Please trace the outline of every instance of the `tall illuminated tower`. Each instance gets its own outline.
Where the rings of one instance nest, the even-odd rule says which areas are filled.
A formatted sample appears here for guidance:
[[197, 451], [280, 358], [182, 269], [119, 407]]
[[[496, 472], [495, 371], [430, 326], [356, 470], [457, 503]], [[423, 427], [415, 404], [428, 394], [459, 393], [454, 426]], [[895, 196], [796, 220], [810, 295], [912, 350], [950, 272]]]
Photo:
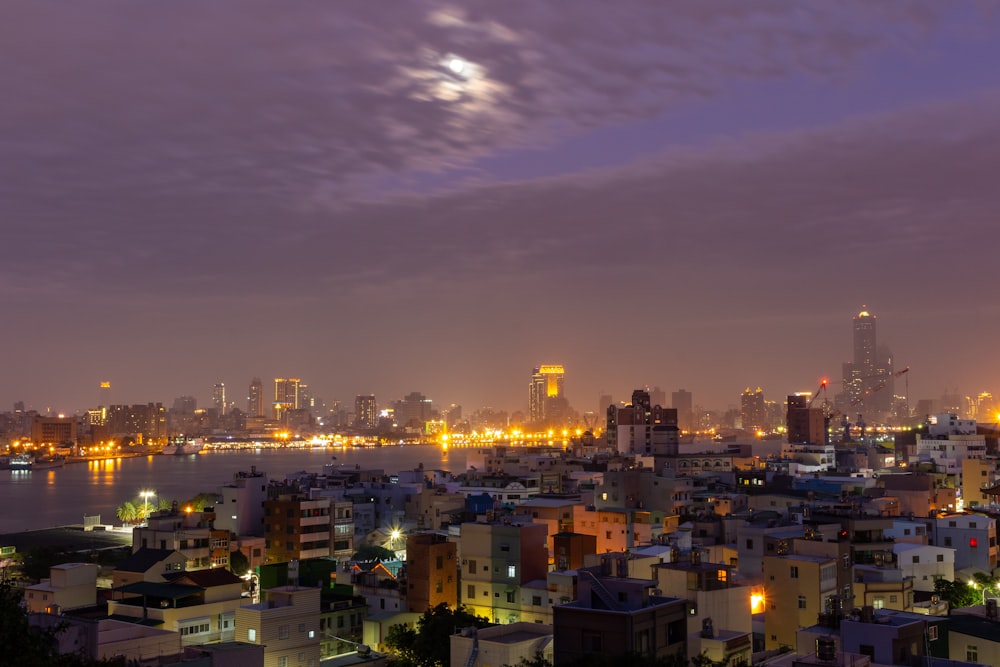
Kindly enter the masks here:
[[296, 378], [275, 378], [274, 383], [275, 390], [274, 397], [274, 415], [276, 419], [281, 417], [285, 412], [299, 408], [299, 389], [300, 379]]
[[213, 406], [217, 412], [218, 415], [223, 416], [226, 414], [226, 398], [225, 383], [216, 383], [213, 387]]
[[539, 366], [534, 369], [529, 387], [529, 417], [531, 422], [541, 422], [553, 416], [549, 407], [564, 399], [564, 366], [548, 364]]
[[362, 428], [374, 428], [377, 423], [378, 415], [377, 402], [374, 394], [356, 396], [355, 405], [355, 426]]
[[251, 417], [264, 417], [264, 392], [262, 382], [259, 377], [255, 377], [250, 384], [248, 398], [248, 415]]

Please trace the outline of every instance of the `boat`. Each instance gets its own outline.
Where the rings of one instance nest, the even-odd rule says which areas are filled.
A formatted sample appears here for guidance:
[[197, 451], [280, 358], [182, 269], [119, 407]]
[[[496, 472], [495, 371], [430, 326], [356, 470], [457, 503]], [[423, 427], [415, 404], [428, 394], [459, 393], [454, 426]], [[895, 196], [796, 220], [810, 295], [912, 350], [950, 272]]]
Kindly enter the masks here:
[[167, 455], [187, 455], [199, 453], [204, 447], [204, 440], [201, 438], [189, 438], [181, 436], [170, 440], [167, 445], [162, 448], [161, 453]]
[[35, 458], [31, 465], [31, 470], [43, 470], [63, 467], [65, 464], [65, 457], [57, 455], [52, 456], [47, 456], [35, 457]]
[[26, 454], [20, 454], [10, 458], [10, 469], [14, 471], [29, 471], [53, 469], [65, 466], [65, 457], [59, 456], [40, 456], [36, 457]]

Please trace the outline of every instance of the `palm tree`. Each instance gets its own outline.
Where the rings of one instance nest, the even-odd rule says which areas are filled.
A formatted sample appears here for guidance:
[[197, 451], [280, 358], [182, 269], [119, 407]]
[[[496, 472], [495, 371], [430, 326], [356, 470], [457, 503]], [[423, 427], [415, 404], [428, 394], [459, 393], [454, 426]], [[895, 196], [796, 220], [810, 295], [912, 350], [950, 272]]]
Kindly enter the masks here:
[[117, 518], [125, 524], [128, 523], [134, 523], [137, 521], [140, 511], [131, 501], [125, 501], [122, 505], [117, 508], [116, 512]]

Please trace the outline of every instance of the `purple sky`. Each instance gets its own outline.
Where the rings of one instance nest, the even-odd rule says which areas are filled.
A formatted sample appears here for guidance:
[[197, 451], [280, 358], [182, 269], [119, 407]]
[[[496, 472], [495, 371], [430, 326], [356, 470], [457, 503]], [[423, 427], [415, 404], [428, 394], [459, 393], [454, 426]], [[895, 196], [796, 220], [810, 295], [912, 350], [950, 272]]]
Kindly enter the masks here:
[[540, 363], [564, 363], [568, 398], [580, 410], [595, 409], [602, 389], [620, 399], [642, 384], [693, 391], [696, 403], [718, 408], [736, 402], [745, 385], [762, 386], [770, 399], [815, 387], [820, 376], [836, 378], [851, 355], [851, 318], [864, 302], [878, 315], [879, 337], [910, 371], [911, 399], [1000, 389], [996, 378], [1000, 228], [1000, 17], [989, 3], [717, 1], [577, 0], [571, 3], [443, 1], [360, 2], [225, 0], [54, 2], [37, 0], [0, 7], [0, 409], [17, 400], [67, 413], [97, 404], [99, 381], [110, 380], [114, 402], [164, 401], [189, 393], [207, 403], [212, 383], [224, 381], [242, 409], [251, 377], [299, 376], [327, 401], [373, 392], [386, 401], [418, 389], [438, 403], [525, 409], [530, 368]]

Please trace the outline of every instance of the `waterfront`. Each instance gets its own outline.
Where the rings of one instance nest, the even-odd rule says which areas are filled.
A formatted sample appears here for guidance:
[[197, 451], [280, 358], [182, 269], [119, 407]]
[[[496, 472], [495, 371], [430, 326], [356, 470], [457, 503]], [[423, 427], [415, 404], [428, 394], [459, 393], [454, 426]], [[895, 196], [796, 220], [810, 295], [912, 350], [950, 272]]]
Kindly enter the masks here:
[[156, 491], [157, 497], [181, 502], [203, 492], [217, 492], [219, 487], [231, 480], [235, 472], [250, 470], [252, 465], [272, 479], [280, 479], [296, 471], [320, 472], [327, 463], [350, 467], [379, 468], [389, 472], [416, 468], [421, 463], [428, 469], [445, 469], [456, 473], [464, 471], [468, 450], [454, 449], [447, 452], [435, 446], [390, 446], [374, 448], [339, 448], [333, 449], [277, 448], [207, 451], [197, 455], [177, 456], [156, 455], [75, 463], [56, 469], [33, 471], [0, 471], [0, 504], [4, 509], [0, 518], [0, 534], [63, 525], [82, 524], [84, 516], [100, 515], [102, 524], [118, 523], [114, 512], [123, 501], [135, 499], [141, 489]]

